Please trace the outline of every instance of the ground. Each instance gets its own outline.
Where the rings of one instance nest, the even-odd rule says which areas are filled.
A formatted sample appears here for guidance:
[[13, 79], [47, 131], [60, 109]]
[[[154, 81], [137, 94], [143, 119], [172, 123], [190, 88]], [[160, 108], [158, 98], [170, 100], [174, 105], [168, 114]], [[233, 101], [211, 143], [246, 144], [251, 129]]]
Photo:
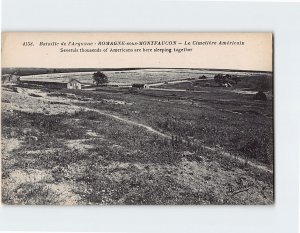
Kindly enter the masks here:
[[[42, 87], [17, 85], [2, 87], [2, 201], [6, 204], [63, 204], [67, 205], [78, 204], [161, 204], [273, 204], [273, 114], [271, 94], [266, 102], [252, 100], [252, 93], [244, 93], [239, 90], [207, 86], [199, 89], [203, 92], [189, 91], [133, 90], [118, 88], [99, 88], [93, 91], [81, 90], [55, 90]], [[181, 89], [183, 84], [176, 84], [162, 88]]]

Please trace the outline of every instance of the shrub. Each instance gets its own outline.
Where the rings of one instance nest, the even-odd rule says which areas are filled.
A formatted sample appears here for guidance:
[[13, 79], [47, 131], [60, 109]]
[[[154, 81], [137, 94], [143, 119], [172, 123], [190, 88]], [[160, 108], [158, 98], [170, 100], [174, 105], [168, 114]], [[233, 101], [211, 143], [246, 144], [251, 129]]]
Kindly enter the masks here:
[[7, 204], [17, 204], [34, 205], [38, 205], [57, 204], [58, 202], [58, 198], [54, 191], [49, 187], [40, 183], [27, 182], [19, 185], [13, 190], [12, 191], [8, 193], [4, 190], [3, 198], [3, 202]]
[[94, 84], [95, 82], [98, 87], [100, 84], [104, 84], [108, 82], [108, 80], [107, 76], [103, 73], [99, 71], [97, 71], [97, 72], [93, 74]]

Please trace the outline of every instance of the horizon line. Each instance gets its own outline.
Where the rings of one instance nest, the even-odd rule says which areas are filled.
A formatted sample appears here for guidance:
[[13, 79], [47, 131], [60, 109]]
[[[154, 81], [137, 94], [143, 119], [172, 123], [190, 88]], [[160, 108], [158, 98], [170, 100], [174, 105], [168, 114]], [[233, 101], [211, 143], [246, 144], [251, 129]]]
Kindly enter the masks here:
[[181, 67], [168, 67], [170, 68], [164, 67], [120, 67], [116, 68], [108, 67], [104, 68], [90, 67], [71, 67], [73, 68], [67, 67], [66, 68], [60, 67], [14, 67], [1, 67], [1, 71], [3, 69], [71, 69], [82, 69], [101, 70], [105, 71], [112, 70], [120, 70], [124, 69], [128, 70], [133, 69], [131, 70], [146, 69], [182, 69], [199, 70], [223, 71], [231, 71], [250, 72], [256, 72], [273, 73], [273, 69], [272, 71], [262, 70], [240, 69], [224, 68], [201, 68]]

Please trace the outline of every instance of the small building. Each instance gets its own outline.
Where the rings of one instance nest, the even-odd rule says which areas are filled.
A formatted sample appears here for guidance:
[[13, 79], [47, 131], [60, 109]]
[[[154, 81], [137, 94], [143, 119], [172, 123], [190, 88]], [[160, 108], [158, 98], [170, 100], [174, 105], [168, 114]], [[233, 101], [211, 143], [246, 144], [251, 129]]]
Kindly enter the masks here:
[[206, 79], [208, 78], [204, 75], [201, 76], [200, 75], [198, 79]]
[[229, 82], [222, 84], [222, 87], [232, 87], [232, 84]]
[[67, 88], [67, 84], [69, 83], [63, 82], [46, 81], [38, 80], [27, 80], [21, 79], [22, 84], [30, 85], [34, 85], [46, 87], [52, 89], [58, 89]]
[[75, 79], [71, 79], [67, 84], [67, 88], [70, 89], [81, 89], [82, 87], [82, 83], [79, 81]]
[[81, 83], [81, 82], [75, 79], [72, 79], [68, 81], [62, 81], [38, 80], [27, 80], [21, 79], [21, 83], [29, 85], [32, 85], [43, 86], [47, 88], [56, 89], [65, 89], [63, 88], [72, 89], [81, 89], [85, 87], [88, 87], [89, 85]]
[[149, 85], [147, 84], [132, 84], [133, 89], [134, 88], [143, 89], [148, 89], [149, 87]]

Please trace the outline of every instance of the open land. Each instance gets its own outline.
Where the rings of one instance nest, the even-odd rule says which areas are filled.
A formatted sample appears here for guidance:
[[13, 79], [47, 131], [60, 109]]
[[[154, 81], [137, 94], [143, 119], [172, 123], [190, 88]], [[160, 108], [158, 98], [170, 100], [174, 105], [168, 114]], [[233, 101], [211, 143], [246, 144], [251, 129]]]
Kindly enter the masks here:
[[[142, 70], [104, 71], [111, 83], [164, 83], [154, 88], [134, 90], [130, 88], [97, 87], [92, 90], [53, 89], [41, 86], [19, 84], [2, 86], [2, 201], [6, 204], [63, 204], [67, 205], [82, 204], [136, 204], [182, 204], [186, 205], [195, 204], [273, 204], [273, 96], [272, 89], [266, 92], [267, 101], [254, 100], [258, 82], [272, 79], [272, 75], [249, 72], [239, 72], [243, 79], [236, 86], [228, 88], [220, 87], [214, 83], [213, 76], [219, 72], [206, 70], [172, 69], [140, 69]], [[60, 82], [71, 77], [86, 83], [92, 83], [92, 72], [72, 72], [22, 76], [21, 80], [48, 80]], [[208, 76], [204, 81], [197, 78], [202, 75]], [[177, 80], [186, 80], [183, 82], [171, 82]]]

